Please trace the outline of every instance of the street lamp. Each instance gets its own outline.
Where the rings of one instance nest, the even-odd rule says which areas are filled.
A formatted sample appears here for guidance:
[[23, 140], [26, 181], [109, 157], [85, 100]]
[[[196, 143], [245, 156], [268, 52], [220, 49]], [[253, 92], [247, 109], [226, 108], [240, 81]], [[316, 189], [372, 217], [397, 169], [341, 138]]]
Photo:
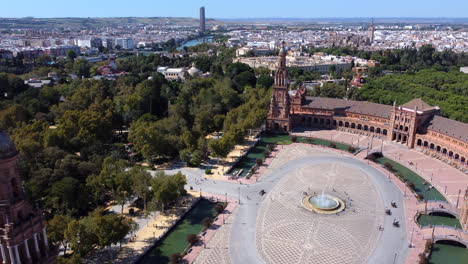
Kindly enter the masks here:
[[414, 225], [413, 227], [410, 240], [409, 248], [412, 248], [412, 241], [414, 230]]

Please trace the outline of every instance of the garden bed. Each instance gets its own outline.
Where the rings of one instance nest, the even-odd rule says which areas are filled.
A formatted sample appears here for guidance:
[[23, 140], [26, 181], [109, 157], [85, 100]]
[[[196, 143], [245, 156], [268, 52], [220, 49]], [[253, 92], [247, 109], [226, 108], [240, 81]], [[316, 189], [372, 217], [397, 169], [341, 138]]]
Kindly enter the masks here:
[[416, 194], [420, 200], [442, 201], [446, 201], [445, 197], [434, 187], [430, 188], [431, 184], [427, 182], [420, 176], [411, 170], [395, 161], [394, 161], [383, 156], [375, 159], [374, 161], [384, 166], [388, 170], [398, 177], [410, 187]]
[[202, 222], [206, 217], [215, 217], [217, 214], [215, 210], [215, 203], [205, 199], [201, 199], [174, 227], [172, 230], [168, 232], [166, 236], [156, 243], [154, 247], [147, 252], [138, 262], [142, 264], [151, 263], [170, 263], [170, 256], [176, 253], [182, 253], [189, 245], [186, 237], [191, 234], [197, 234], [204, 229]]

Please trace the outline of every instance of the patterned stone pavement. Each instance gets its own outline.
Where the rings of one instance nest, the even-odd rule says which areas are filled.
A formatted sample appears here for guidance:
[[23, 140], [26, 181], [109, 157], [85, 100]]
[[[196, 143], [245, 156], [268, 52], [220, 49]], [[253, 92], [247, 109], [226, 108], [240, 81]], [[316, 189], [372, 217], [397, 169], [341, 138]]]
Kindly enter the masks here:
[[235, 222], [235, 213], [233, 213], [225, 222], [216, 233], [212, 239], [208, 242], [207, 246], [198, 256], [193, 263], [196, 264], [231, 264], [231, 261], [229, 251], [229, 244], [232, 224]]
[[[378, 242], [379, 236], [378, 226], [383, 224], [383, 204], [368, 175], [359, 169], [341, 164], [316, 164], [303, 167], [281, 179], [261, 205], [257, 221], [256, 245], [260, 255], [268, 263], [365, 263]], [[305, 193], [319, 193], [323, 190], [340, 198], [346, 202], [347, 209], [337, 215], [319, 215], [306, 210], [301, 206], [301, 200]], [[283, 150], [285, 159], [280, 159], [276, 164], [272, 164], [272, 168], [279, 167], [285, 162], [305, 155], [309, 156], [314, 154], [304, 148], [292, 148]], [[319, 155], [327, 155], [321, 151]]]

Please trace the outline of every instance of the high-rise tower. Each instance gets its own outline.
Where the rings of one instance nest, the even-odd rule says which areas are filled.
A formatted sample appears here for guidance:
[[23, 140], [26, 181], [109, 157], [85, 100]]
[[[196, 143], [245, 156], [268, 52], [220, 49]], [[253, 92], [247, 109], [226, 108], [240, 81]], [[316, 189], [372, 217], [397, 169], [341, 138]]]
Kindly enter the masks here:
[[290, 117], [289, 119], [290, 109], [289, 86], [288, 71], [286, 65], [286, 59], [287, 51], [285, 46], [285, 42], [283, 41], [279, 52], [278, 65], [275, 73], [274, 80], [274, 87], [273, 96], [271, 100], [270, 108], [267, 120], [267, 129], [271, 131], [281, 133], [290, 131], [291, 127]]
[[371, 23], [368, 29], [367, 44], [371, 46], [374, 41], [374, 36], [375, 28], [373, 18], [371, 22]]
[[17, 157], [18, 153], [14, 144], [6, 133], [0, 130], [0, 252], [1, 254], [0, 259], [1, 263], [8, 263], [12, 264], [21, 263], [53, 263], [55, 258], [50, 253], [46, 232], [46, 223], [40, 211], [32, 206], [26, 201], [17, 165]]
[[203, 33], [205, 32], [205, 7], [201, 7], [200, 10], [200, 32]]

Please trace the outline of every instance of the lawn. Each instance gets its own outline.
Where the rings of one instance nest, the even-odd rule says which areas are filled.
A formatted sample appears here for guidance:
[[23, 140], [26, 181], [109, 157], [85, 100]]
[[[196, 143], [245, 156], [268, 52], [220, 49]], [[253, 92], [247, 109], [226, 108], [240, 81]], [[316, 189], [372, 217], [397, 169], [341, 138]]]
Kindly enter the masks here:
[[383, 165], [387, 162], [391, 164], [395, 173], [400, 173], [405, 180], [413, 183], [415, 187], [414, 190], [419, 194], [423, 195], [425, 200], [446, 201], [444, 197], [436, 188], [428, 189], [429, 184], [422, 184], [427, 182], [421, 177], [411, 170], [400, 164], [399, 163], [385, 157], [381, 157], [376, 159], [376, 163], [377, 162]]
[[192, 234], [198, 234], [203, 228], [202, 222], [204, 218], [211, 216], [212, 217], [216, 217], [216, 212], [214, 209], [215, 203], [203, 199], [198, 202], [174, 228], [170, 233], [156, 244], [154, 248], [149, 251], [138, 263], [155, 263], [162, 264], [170, 262], [170, 256], [175, 253], [181, 253], [188, 247], [187, 235]]
[[468, 249], [450, 245], [436, 243], [433, 247], [431, 255], [429, 261], [430, 264], [464, 264], [468, 263]]
[[422, 226], [427, 226], [431, 224], [432, 222], [432, 225], [442, 225], [455, 227], [461, 229], [460, 221], [456, 218], [445, 216], [429, 215], [425, 214], [421, 214], [418, 218], [418, 223]]

